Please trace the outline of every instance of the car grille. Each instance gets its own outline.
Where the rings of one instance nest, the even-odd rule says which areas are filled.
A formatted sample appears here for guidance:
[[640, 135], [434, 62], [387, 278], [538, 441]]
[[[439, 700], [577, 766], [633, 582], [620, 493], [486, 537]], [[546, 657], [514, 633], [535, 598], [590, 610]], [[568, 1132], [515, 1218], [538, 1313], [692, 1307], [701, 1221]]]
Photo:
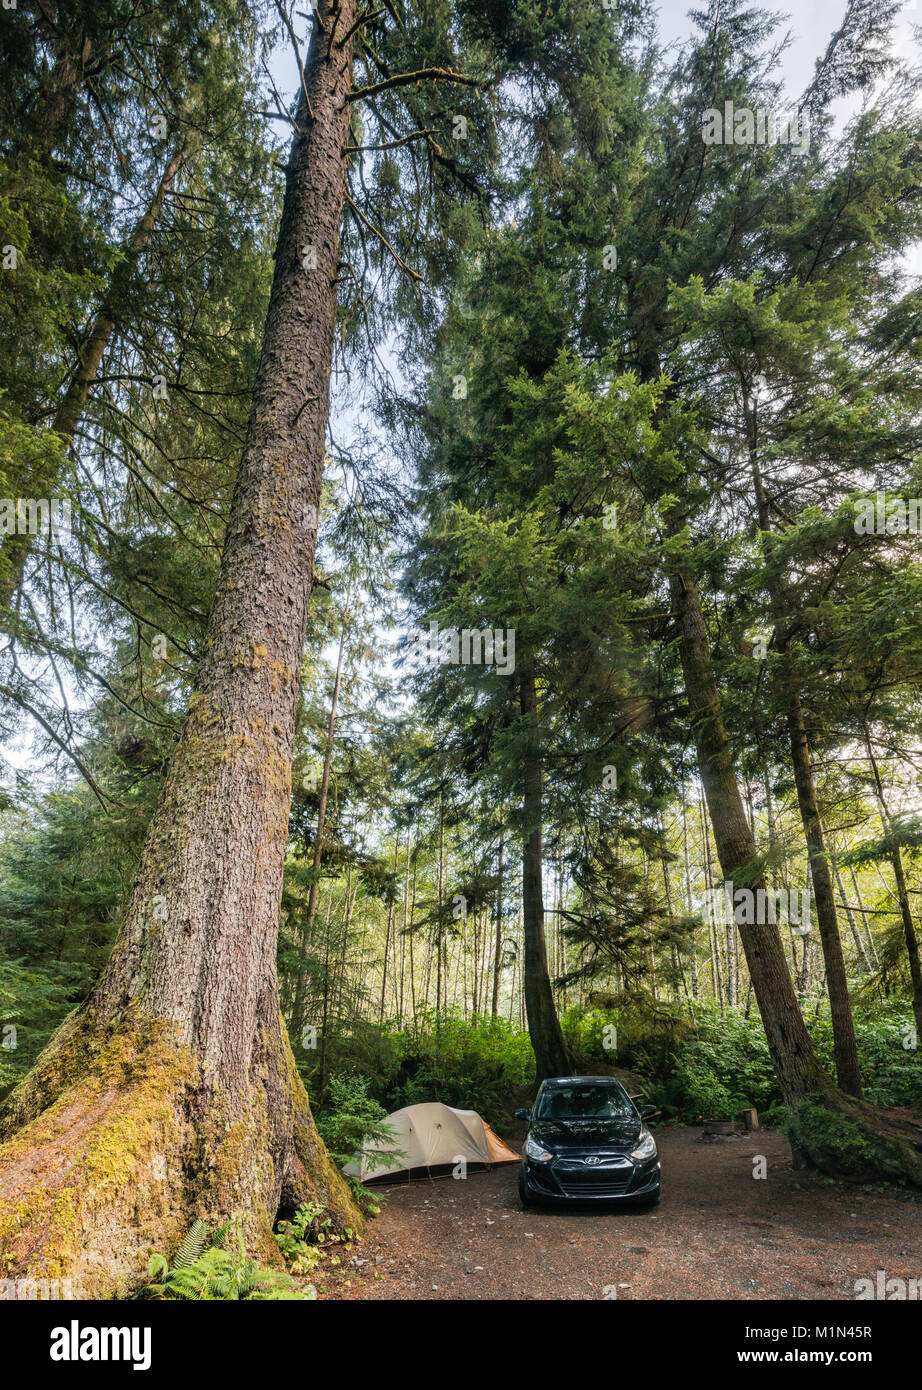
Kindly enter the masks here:
[[568, 1160], [555, 1165], [554, 1172], [563, 1192], [568, 1196], [614, 1196], [624, 1193], [629, 1186], [635, 1170], [632, 1164], [623, 1162], [594, 1165], [587, 1165], [578, 1161]]

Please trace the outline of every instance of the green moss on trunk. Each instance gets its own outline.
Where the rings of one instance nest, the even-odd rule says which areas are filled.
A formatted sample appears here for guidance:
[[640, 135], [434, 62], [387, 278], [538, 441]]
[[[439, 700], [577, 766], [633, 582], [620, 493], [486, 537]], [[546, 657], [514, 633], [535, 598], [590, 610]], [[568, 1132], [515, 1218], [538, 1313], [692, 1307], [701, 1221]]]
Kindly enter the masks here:
[[[177, 1042], [168, 1024], [130, 1022], [108, 1036], [93, 1028], [89, 1015], [71, 1023], [51, 1062], [62, 1083], [60, 1097], [0, 1145], [0, 1259], [7, 1277], [72, 1278], [78, 1297], [117, 1296], [141, 1280], [150, 1248], [179, 1236], [187, 1222], [183, 1161], [191, 1140], [186, 1100], [197, 1080], [197, 1066], [190, 1050]], [[35, 1088], [27, 1083], [27, 1095], [14, 1099], [13, 1111], [35, 1104]], [[46, 1069], [43, 1090], [50, 1079]]]
[[343, 1180], [331, 1162], [314, 1127], [306, 1095], [284, 1035], [272, 1047], [282, 1086], [257, 1082], [233, 1098], [203, 1083], [200, 1064], [172, 1024], [123, 1018], [118, 1028], [102, 1028], [88, 1009], [70, 1018], [48, 1050], [43, 1064], [8, 1103], [7, 1127], [34, 1109], [56, 1081], [60, 1094], [0, 1144], [0, 1266], [5, 1277], [70, 1278], [77, 1298], [123, 1297], [143, 1283], [152, 1251], [174, 1250], [196, 1217], [214, 1225], [229, 1222], [244, 1235], [248, 1253], [264, 1266], [282, 1264], [272, 1230], [280, 1205], [311, 1199], [323, 1204], [337, 1229], [358, 1231], [361, 1220]]

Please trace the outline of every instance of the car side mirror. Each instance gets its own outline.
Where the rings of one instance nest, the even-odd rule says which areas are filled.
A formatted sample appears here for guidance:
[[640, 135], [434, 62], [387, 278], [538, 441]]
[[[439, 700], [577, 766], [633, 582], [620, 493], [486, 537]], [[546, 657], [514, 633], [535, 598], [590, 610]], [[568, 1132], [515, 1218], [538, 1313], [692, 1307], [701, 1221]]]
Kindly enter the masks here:
[[643, 1120], [656, 1113], [659, 1108], [651, 1104], [645, 1104], [640, 1111], [640, 1116]]
[[525, 1121], [529, 1121], [531, 1118], [531, 1112], [526, 1109], [517, 1109], [515, 1112], [515, 1118]]

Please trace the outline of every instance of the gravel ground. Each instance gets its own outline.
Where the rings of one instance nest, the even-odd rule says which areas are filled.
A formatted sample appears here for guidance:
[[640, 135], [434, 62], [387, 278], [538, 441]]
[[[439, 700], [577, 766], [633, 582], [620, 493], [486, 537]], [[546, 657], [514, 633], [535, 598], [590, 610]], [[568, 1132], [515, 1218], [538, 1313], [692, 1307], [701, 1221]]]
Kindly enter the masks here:
[[[879, 1268], [908, 1280], [922, 1277], [922, 1203], [902, 1193], [882, 1193], [832, 1183], [793, 1169], [785, 1136], [771, 1130], [703, 1143], [698, 1129], [668, 1127], [655, 1131], [663, 1162], [663, 1200], [653, 1211], [521, 1209], [516, 1190], [517, 1165], [511, 1164], [458, 1181], [449, 1179], [392, 1187], [380, 1216], [369, 1222], [365, 1237], [335, 1270], [326, 1265], [316, 1282], [321, 1297], [334, 1300], [650, 1299], [854, 1299], [855, 1279], [874, 1276]], [[756, 1155], [768, 1160], [765, 1180], [753, 1179]]]

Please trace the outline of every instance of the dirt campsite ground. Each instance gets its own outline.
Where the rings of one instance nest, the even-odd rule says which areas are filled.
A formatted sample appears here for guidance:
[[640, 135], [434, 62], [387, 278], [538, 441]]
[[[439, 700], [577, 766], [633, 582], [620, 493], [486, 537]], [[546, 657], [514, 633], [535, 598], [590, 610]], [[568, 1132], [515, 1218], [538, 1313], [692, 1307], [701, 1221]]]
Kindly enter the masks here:
[[[907, 1280], [922, 1277], [922, 1202], [909, 1195], [838, 1185], [793, 1168], [785, 1136], [771, 1130], [705, 1142], [698, 1128], [657, 1127], [665, 1188], [661, 1205], [651, 1211], [521, 1209], [516, 1190], [517, 1165], [511, 1164], [459, 1180], [445, 1179], [391, 1187], [380, 1215], [368, 1223], [366, 1235], [334, 1270], [326, 1263], [314, 1277], [321, 1298], [341, 1300], [641, 1299], [855, 1299], [855, 1280], [875, 1277], [878, 1269]], [[767, 1160], [767, 1177], [753, 1178], [757, 1154]]]

